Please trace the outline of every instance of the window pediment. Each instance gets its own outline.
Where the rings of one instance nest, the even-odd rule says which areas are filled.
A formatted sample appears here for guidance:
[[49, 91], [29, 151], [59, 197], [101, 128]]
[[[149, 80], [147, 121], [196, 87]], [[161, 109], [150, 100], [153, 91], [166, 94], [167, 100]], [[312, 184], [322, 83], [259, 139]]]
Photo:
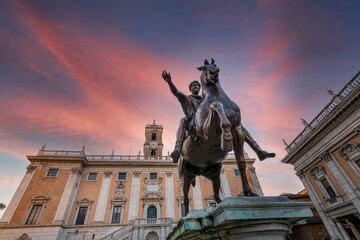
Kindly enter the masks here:
[[91, 200], [90, 200], [86, 198], [83, 199], [78, 201], [77, 202], [80, 207], [92, 205], [91, 204], [95, 201]]
[[355, 142], [351, 143], [347, 143], [343, 145], [339, 148], [339, 150], [338, 154], [346, 160], [350, 160], [355, 158], [359, 156], [360, 156], [360, 144], [358, 143], [354, 143]]
[[48, 202], [51, 198], [50, 196], [44, 195], [38, 195], [34, 197], [31, 200], [31, 202], [35, 204], [35, 203], [40, 204]]
[[313, 168], [311, 168], [310, 172], [311, 176], [315, 179], [318, 179], [324, 176], [325, 176], [326, 172], [325, 174], [325, 170], [324, 167], [323, 167], [319, 165], [316, 165], [318, 166], [314, 166]]

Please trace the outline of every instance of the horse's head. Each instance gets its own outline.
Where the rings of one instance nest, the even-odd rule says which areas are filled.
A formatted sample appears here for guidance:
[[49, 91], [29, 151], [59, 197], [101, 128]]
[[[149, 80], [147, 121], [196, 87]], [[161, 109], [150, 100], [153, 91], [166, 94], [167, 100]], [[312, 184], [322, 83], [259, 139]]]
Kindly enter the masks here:
[[203, 66], [197, 68], [198, 70], [202, 72], [201, 77], [201, 82], [206, 85], [211, 84], [215, 84], [219, 81], [219, 77], [218, 79], [220, 69], [215, 65], [215, 62], [213, 58], [211, 58], [211, 62], [210, 64], [206, 58]]

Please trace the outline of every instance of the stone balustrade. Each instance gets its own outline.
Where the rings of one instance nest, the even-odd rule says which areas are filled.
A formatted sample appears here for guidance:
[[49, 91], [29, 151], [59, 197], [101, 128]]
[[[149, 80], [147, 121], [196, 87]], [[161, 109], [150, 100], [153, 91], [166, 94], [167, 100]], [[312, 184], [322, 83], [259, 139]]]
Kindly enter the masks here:
[[358, 72], [350, 81], [337, 95], [332, 98], [331, 102], [326, 105], [322, 110], [305, 128], [286, 148], [286, 150], [288, 153], [295, 149], [297, 145], [303, 141], [308, 135], [311, 132], [317, 129], [321, 123], [323, 123], [338, 105], [351, 94], [354, 90], [360, 86], [360, 72]]

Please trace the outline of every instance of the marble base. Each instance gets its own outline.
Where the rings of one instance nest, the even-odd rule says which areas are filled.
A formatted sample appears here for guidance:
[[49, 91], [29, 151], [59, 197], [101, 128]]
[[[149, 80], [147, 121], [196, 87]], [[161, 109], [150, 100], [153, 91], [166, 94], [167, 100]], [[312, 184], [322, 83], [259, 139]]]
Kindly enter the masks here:
[[215, 207], [210, 207], [206, 209], [194, 209], [185, 217], [181, 219], [176, 227], [167, 237], [168, 240], [185, 239], [234, 239], [259, 240], [263, 239], [270, 240], [285, 240], [287, 235], [291, 230], [291, 223], [301, 219], [313, 216], [312, 212], [310, 208], [312, 206], [311, 202], [294, 202], [285, 197], [282, 196], [278, 197], [233, 197], [227, 198], [221, 203]]

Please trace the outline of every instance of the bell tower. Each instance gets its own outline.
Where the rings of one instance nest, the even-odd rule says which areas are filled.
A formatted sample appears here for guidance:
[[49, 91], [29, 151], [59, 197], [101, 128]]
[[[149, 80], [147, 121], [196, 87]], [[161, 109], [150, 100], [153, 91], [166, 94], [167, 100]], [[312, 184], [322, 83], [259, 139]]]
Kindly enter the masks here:
[[162, 155], [163, 148], [162, 137], [163, 129], [162, 125], [157, 125], [154, 120], [152, 124], [147, 124], [145, 128], [145, 139], [144, 148], [143, 150], [145, 159], [161, 159]]

